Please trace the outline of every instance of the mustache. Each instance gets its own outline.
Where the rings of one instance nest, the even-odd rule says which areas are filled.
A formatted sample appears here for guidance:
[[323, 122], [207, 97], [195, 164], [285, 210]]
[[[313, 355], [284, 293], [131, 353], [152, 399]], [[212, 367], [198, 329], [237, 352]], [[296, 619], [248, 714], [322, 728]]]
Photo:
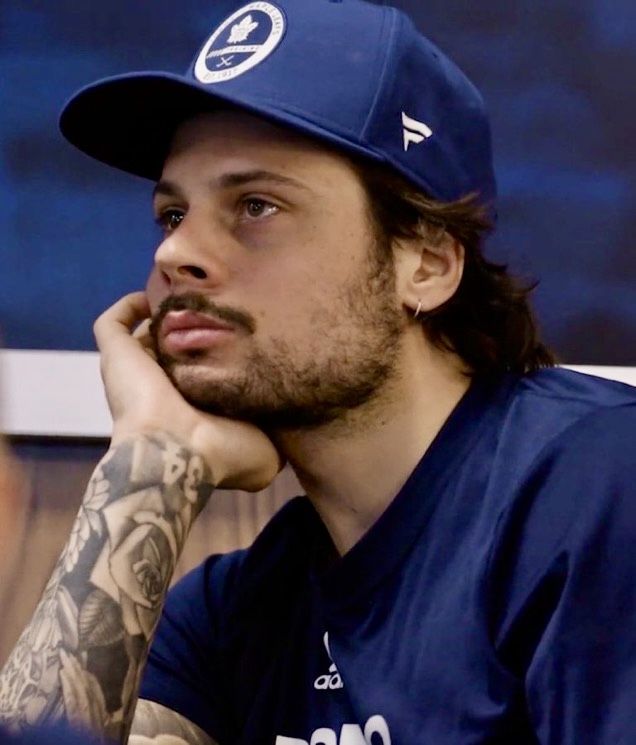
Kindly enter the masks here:
[[207, 315], [242, 329], [250, 334], [254, 333], [256, 326], [254, 318], [247, 312], [237, 309], [219, 305], [205, 296], [194, 292], [168, 296], [161, 303], [156, 313], [151, 320], [149, 331], [156, 344], [160, 327], [167, 314], [171, 312], [186, 310]]

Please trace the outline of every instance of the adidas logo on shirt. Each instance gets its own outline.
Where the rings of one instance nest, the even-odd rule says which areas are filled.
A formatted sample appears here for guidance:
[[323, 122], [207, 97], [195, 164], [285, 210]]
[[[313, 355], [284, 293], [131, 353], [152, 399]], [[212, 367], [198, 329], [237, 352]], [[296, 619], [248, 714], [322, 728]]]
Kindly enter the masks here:
[[314, 683], [314, 688], [317, 690], [338, 690], [344, 687], [341, 677], [333, 660], [330, 650], [328, 632], [324, 633], [323, 642], [331, 664], [329, 668], [329, 673], [318, 677]]

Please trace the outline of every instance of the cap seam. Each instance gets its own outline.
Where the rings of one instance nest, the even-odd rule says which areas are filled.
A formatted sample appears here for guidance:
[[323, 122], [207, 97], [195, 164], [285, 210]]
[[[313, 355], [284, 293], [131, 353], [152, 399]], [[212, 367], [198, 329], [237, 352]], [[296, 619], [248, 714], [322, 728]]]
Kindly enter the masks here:
[[361, 132], [361, 137], [366, 141], [367, 132], [370, 126], [370, 123], [376, 112], [381, 96], [384, 91], [386, 80], [388, 75], [389, 61], [392, 56], [392, 51], [395, 45], [396, 31], [399, 19], [399, 15], [395, 9], [391, 7], [384, 7], [383, 10], [385, 11], [383, 25], [390, 21], [391, 24], [388, 35], [388, 42], [379, 83], [373, 101]]

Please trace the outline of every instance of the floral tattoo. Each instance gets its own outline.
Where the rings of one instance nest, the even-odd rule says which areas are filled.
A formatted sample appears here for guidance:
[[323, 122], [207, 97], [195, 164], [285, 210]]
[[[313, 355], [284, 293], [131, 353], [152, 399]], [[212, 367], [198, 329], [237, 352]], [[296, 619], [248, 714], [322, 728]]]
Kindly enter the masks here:
[[61, 718], [108, 738], [125, 742], [129, 731], [138, 684], [147, 652], [176, 563], [193, 522], [213, 491], [210, 470], [202, 458], [168, 436], [156, 434], [131, 439], [110, 450], [94, 471], [70, 536], [32, 620], [23, 633], [0, 676], [0, 721], [17, 731]]

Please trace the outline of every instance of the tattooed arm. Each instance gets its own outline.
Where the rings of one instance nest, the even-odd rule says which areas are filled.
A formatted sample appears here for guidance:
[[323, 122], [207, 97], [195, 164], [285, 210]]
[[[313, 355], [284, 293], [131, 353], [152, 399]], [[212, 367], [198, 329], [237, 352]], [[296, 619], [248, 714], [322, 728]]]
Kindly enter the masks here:
[[110, 451], [94, 472], [68, 542], [50, 580], [30, 625], [26, 628], [0, 676], [0, 716], [3, 722], [18, 730], [60, 718], [125, 742], [132, 716], [137, 688], [149, 646], [173, 571], [192, 524], [213, 490], [210, 471], [202, 458], [168, 436], [148, 435], [124, 441]]
[[[143, 293], [136, 293], [119, 301], [99, 318], [95, 330], [102, 361], [102, 373], [114, 423], [112, 446], [91, 478], [71, 534], [29, 626], [24, 631], [0, 676], [0, 721], [17, 730], [62, 719], [124, 744], [132, 722], [141, 673], [172, 575], [190, 528], [215, 487], [259, 490], [271, 482], [281, 465], [275, 448], [262, 432], [247, 424], [205, 415], [188, 405], [144, 347], [144, 338], [130, 332], [150, 311]], [[138, 738], [144, 736], [150, 704], [143, 704]], [[190, 737], [182, 719], [183, 738]], [[165, 721], [165, 712], [152, 725]], [[200, 737], [193, 742], [213, 743]]]

